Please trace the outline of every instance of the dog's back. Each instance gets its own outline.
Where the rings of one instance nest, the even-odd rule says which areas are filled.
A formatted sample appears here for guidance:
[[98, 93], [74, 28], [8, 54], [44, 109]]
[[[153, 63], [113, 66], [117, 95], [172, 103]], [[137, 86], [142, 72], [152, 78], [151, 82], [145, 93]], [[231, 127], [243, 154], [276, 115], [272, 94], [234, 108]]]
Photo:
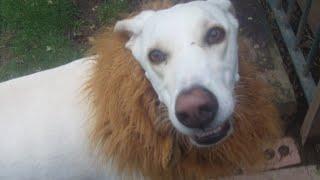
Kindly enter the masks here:
[[86, 121], [88, 117], [88, 104], [86, 99], [80, 94], [92, 63], [89, 59], [82, 59], [66, 65], [53, 69], [5, 82], [0, 84], [0, 140], [1, 144], [0, 153], [0, 179], [89, 179], [95, 177], [98, 179], [104, 175], [98, 172], [95, 162], [88, 150], [88, 143], [86, 131], [87, 126]]

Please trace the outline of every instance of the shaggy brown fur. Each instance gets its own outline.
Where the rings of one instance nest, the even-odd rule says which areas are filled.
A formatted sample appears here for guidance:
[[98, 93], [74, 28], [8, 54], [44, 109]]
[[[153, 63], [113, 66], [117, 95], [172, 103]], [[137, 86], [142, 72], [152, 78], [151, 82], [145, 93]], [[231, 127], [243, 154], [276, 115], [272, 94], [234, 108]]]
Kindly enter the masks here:
[[[198, 148], [190, 144], [187, 138], [177, 132], [170, 123], [166, 109], [159, 101], [152, 87], [144, 75], [144, 72], [128, 50], [124, 46], [128, 36], [108, 30], [98, 37], [92, 52], [99, 55], [93, 71], [92, 77], [88, 83], [88, 88], [93, 101], [94, 115], [91, 120], [92, 126], [92, 142], [106, 160], [112, 161], [119, 172], [127, 172], [132, 173], [139, 172], [146, 177], [153, 179], [204, 179], [232, 174], [240, 168], [249, 168], [263, 163], [263, 147], [279, 137], [279, 116], [274, 106], [269, 100], [270, 94], [268, 89], [262, 81], [256, 78], [256, 71], [247, 62], [252, 57], [240, 56], [240, 69], [241, 81], [237, 84], [236, 91], [237, 103], [233, 117], [235, 132], [225, 141], [215, 147], [203, 149]], [[240, 52], [250, 51], [248, 46], [239, 40]]]

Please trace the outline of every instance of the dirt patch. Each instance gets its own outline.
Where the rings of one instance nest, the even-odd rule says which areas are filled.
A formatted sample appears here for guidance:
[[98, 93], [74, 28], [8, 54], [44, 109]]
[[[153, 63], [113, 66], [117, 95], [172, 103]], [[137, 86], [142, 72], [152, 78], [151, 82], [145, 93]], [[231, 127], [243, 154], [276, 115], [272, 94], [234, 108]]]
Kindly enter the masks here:
[[79, 11], [78, 18], [80, 21], [79, 28], [76, 33], [75, 31], [74, 34], [74, 38], [73, 36], [74, 41], [78, 42], [79, 43], [85, 43], [85, 45], [96, 32], [100, 29], [106, 26], [114, 23], [118, 18], [119, 17], [123, 17], [127, 14], [137, 9], [144, 1], [145, 0], [132, 0], [128, 1], [128, 7], [127, 12], [123, 12], [119, 14], [115, 17], [107, 22], [102, 22], [101, 19], [99, 9], [102, 5], [103, 6], [106, 1], [104, 0], [92, 0], [88, 1], [78, 0], [73, 0], [73, 2], [77, 7]]

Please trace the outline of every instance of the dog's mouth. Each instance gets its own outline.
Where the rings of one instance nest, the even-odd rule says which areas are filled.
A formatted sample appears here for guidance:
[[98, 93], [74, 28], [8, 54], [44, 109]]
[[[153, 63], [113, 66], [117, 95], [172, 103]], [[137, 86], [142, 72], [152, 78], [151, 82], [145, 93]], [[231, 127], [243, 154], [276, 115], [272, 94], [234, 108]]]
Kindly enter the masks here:
[[194, 134], [191, 138], [197, 145], [202, 146], [210, 146], [218, 143], [222, 141], [228, 137], [231, 133], [232, 129], [232, 125], [230, 121], [228, 121], [214, 128], [210, 128], [202, 131], [203, 132], [198, 132]]

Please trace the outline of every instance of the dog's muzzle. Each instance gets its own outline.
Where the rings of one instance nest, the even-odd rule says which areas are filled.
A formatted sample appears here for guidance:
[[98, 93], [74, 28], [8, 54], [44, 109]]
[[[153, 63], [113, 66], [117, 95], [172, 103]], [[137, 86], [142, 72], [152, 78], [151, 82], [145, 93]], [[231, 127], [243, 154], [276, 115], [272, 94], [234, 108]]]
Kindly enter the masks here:
[[210, 145], [218, 143], [228, 135], [232, 128], [232, 125], [229, 120], [222, 124], [217, 125], [214, 127], [212, 127], [213, 121], [214, 121], [218, 111], [219, 105], [218, 101], [215, 95], [205, 88], [198, 86], [181, 92], [178, 96], [176, 101], [175, 110], [178, 121], [186, 127], [194, 130], [195, 133], [190, 137], [196, 144], [203, 145]]

